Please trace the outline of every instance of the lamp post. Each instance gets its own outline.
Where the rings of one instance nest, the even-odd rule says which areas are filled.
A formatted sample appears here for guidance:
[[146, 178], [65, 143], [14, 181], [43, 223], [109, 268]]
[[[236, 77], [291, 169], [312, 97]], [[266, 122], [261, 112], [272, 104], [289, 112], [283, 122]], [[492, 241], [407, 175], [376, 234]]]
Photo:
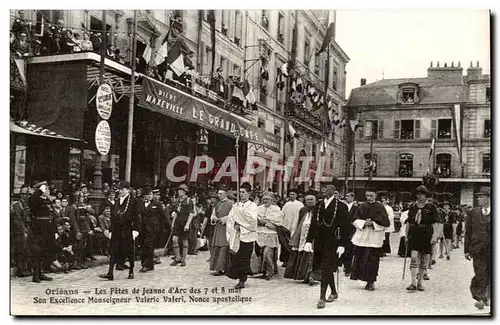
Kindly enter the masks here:
[[237, 202], [239, 202], [239, 194], [240, 184], [239, 165], [239, 143], [240, 133], [237, 129], [234, 133], [234, 134], [236, 138], [235, 148], [236, 154], [236, 172], [237, 177], [236, 181], [237, 191]]

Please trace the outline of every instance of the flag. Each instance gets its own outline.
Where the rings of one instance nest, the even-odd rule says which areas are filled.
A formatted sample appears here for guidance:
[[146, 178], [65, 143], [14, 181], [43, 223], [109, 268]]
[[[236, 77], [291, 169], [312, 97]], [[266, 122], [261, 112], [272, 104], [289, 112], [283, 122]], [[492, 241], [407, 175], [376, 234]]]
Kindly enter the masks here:
[[155, 57], [154, 61], [155, 65], [159, 65], [164, 62], [165, 58], [168, 54], [168, 42], [164, 42], [158, 50]]
[[287, 128], [285, 130], [290, 140], [294, 138], [299, 138], [300, 136], [296, 131], [288, 120], [286, 120]]
[[324, 139], [322, 139], [322, 142], [320, 148], [320, 153], [323, 154], [326, 150], [326, 140]]
[[142, 56], [144, 60], [145, 60], [148, 65], [151, 58], [152, 50], [152, 49], [150, 45], [148, 44], [150, 43], [148, 43], [146, 48]]
[[296, 91], [300, 93], [304, 92], [303, 91], [303, 85], [301, 77], [300, 76], [297, 78], [296, 85]]
[[461, 126], [461, 108], [460, 104], [456, 104], [454, 105], [453, 114], [455, 128], [457, 149], [459, 158], [461, 163], [462, 163], [462, 151]]
[[328, 27], [326, 34], [321, 47], [319, 51], [317, 53], [316, 51], [316, 56], [322, 53], [327, 47], [331, 41], [331, 40], [335, 38], [335, 24], [333, 21]]
[[178, 76], [180, 76], [185, 72], [186, 68], [184, 64], [184, 58], [183, 54], [180, 54], [170, 65], [170, 67], [174, 73]]
[[236, 101], [242, 103], [244, 101], [245, 97], [242, 91], [239, 87], [235, 86], [234, 87], [232, 95], [232, 99], [236, 99]]
[[296, 80], [293, 80], [291, 85], [291, 89], [294, 91], [297, 91], [297, 86], [296, 88], [297, 83], [296, 85]]
[[243, 87], [242, 91], [244, 96], [248, 103], [253, 104], [251, 105], [255, 104], [256, 100], [255, 95], [254, 95], [251, 87], [248, 81], [248, 79], [246, 79], [243, 85]]
[[280, 68], [281, 72], [281, 74], [285, 76], [286, 77], [288, 77], [289, 76], [288, 71], [288, 63], [284, 63]]
[[356, 120], [350, 120], [350, 123], [351, 129], [354, 133], [355, 132], [359, 126], [359, 122], [356, 118]]
[[435, 148], [435, 139], [433, 136], [432, 141], [430, 149], [429, 157], [428, 159], [430, 160], [433, 154], [433, 152]]

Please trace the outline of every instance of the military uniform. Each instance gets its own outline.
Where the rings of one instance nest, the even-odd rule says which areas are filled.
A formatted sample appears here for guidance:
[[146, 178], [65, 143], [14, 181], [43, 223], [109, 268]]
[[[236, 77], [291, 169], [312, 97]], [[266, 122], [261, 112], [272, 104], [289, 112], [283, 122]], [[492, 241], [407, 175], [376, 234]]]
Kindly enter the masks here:
[[42, 273], [45, 266], [47, 269], [51, 264], [54, 252], [55, 240], [55, 234], [57, 230], [52, 209], [51, 204], [48, 198], [42, 196], [42, 190], [37, 190], [30, 199], [30, 209], [33, 215], [32, 224], [32, 238], [31, 243], [33, 266], [33, 282], [40, 282], [40, 280], [53, 280]]

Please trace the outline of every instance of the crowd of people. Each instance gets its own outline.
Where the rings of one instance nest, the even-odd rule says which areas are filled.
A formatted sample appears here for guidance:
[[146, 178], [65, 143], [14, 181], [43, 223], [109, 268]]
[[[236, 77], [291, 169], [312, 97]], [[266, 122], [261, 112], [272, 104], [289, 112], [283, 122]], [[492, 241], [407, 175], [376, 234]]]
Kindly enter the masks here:
[[[393, 205], [387, 194], [367, 187], [364, 203], [356, 203], [353, 192], [346, 192], [343, 198], [333, 184], [324, 185], [321, 192], [310, 190], [306, 194], [290, 189], [286, 202], [271, 191], [252, 191], [249, 183], [242, 184], [237, 193], [223, 183], [216, 191], [197, 193], [184, 184], [174, 188], [148, 188], [133, 189], [128, 182], [122, 181], [110, 186], [103, 184], [107, 199], [99, 208], [98, 218], [88, 203], [90, 193], [86, 184], [81, 183], [69, 196], [52, 188], [45, 182], [39, 182], [32, 187], [22, 186], [20, 194], [11, 196], [12, 240], [12, 262], [16, 267], [18, 276], [33, 275], [33, 282], [50, 281], [47, 272], [67, 272], [87, 267], [97, 253], [110, 255], [109, 270], [101, 278], [113, 280], [115, 270], [129, 270], [128, 278], [133, 280], [136, 259], [141, 261], [140, 272], [154, 272], [154, 265], [161, 262], [153, 249], [164, 247], [164, 255], [173, 255], [170, 265], [184, 267], [188, 265], [187, 255], [195, 255], [201, 249], [209, 249], [208, 267], [213, 276], [226, 276], [239, 281], [234, 288], [243, 289], [249, 276], [257, 276], [268, 281], [280, 274], [279, 261], [284, 269], [284, 277], [312, 285], [320, 284], [320, 298], [316, 307], [321, 308], [338, 298], [334, 275], [342, 270], [347, 278], [366, 282], [365, 290], [374, 291], [380, 265], [380, 259], [391, 253], [390, 234], [395, 232], [395, 212], [400, 204]], [[432, 199], [432, 193], [422, 184], [416, 190], [416, 201], [402, 203], [400, 235], [401, 239], [397, 254], [403, 258], [410, 257], [411, 284], [405, 289], [409, 292], [425, 291], [422, 281], [429, 280], [428, 270], [436, 266], [436, 257], [451, 259], [451, 250], [459, 248], [464, 242], [466, 259], [473, 258], [475, 274], [471, 287], [477, 309], [489, 304], [489, 244], [489, 191], [482, 189], [478, 194], [479, 209], [466, 206], [453, 206], [447, 201], [439, 204]], [[330, 296], [325, 296], [330, 287]]]

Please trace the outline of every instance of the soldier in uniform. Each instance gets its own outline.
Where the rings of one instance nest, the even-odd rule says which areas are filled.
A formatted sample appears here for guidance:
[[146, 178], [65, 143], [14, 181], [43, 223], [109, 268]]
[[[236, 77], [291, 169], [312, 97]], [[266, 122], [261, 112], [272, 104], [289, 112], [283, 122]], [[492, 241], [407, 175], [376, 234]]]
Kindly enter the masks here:
[[29, 256], [27, 248], [28, 238], [28, 232], [27, 228], [25, 224], [24, 215], [24, 210], [22, 204], [19, 200], [19, 197], [14, 194], [11, 197], [10, 213], [11, 217], [11, 232], [12, 240], [11, 247], [13, 250], [13, 256], [15, 264], [17, 271], [16, 275], [19, 277], [23, 277], [28, 276], [27, 267], [27, 260]]
[[490, 191], [489, 187], [483, 186], [477, 194], [477, 200], [479, 206], [469, 211], [466, 218], [465, 237], [464, 250], [466, 259], [469, 260], [472, 258], [475, 277], [472, 278], [470, 289], [474, 300], [476, 300], [475, 307], [482, 310], [488, 303], [489, 292], [488, 288], [491, 282], [490, 266], [491, 246], [490, 235], [491, 237], [491, 216]]
[[33, 275], [33, 282], [52, 281], [52, 278], [43, 274], [44, 267], [47, 268], [50, 266], [53, 249], [55, 245], [55, 234], [57, 230], [55, 223], [51, 204], [49, 198], [50, 193], [48, 185], [46, 181], [35, 183], [34, 187], [36, 190], [32, 196], [29, 203], [31, 211], [33, 215], [32, 236], [31, 245], [32, 243]]
[[[175, 266], [179, 264], [182, 266], [186, 266], [186, 259], [188, 251], [188, 239], [190, 227], [192, 227], [192, 220], [195, 216], [194, 208], [192, 200], [187, 195], [189, 190], [186, 184], [179, 185], [178, 191], [179, 197], [176, 208], [174, 212], [173, 229], [173, 235], [172, 239], [175, 258], [171, 265], [171, 266]], [[182, 244], [182, 255], [181, 253], [179, 245], [181, 240]]]
[[[318, 202], [315, 212], [315, 214], [312, 218], [310, 227], [304, 247], [304, 251], [309, 252], [313, 252], [312, 244], [314, 240], [314, 246], [313, 269], [320, 269], [321, 279], [321, 283], [320, 298], [316, 307], [320, 309], [325, 308], [325, 302], [332, 302], [339, 297], [335, 286], [334, 273], [341, 263], [340, 259], [344, 253], [350, 236], [350, 219], [347, 205], [334, 197], [335, 186], [332, 183], [324, 187], [322, 191], [325, 199]], [[331, 293], [329, 297], [325, 298], [328, 287], [330, 287]]]
[[98, 277], [110, 280], [114, 280], [113, 269], [118, 260], [121, 256], [128, 258], [130, 266], [128, 279], [134, 279], [134, 266], [135, 262], [134, 249], [134, 229], [136, 232], [140, 222], [139, 212], [140, 213], [138, 200], [130, 195], [130, 184], [126, 181], [122, 181], [119, 186], [119, 198], [116, 203], [111, 220], [111, 234], [112, 232], [110, 243], [110, 261], [108, 273], [100, 275]]
[[159, 227], [160, 221], [163, 217], [163, 211], [160, 202], [153, 199], [153, 193], [150, 188], [146, 187], [143, 191], [144, 202], [141, 211], [141, 237], [142, 241], [141, 248], [141, 261], [142, 267], [139, 272], [146, 272], [154, 270], [154, 244], [159, 231]]

